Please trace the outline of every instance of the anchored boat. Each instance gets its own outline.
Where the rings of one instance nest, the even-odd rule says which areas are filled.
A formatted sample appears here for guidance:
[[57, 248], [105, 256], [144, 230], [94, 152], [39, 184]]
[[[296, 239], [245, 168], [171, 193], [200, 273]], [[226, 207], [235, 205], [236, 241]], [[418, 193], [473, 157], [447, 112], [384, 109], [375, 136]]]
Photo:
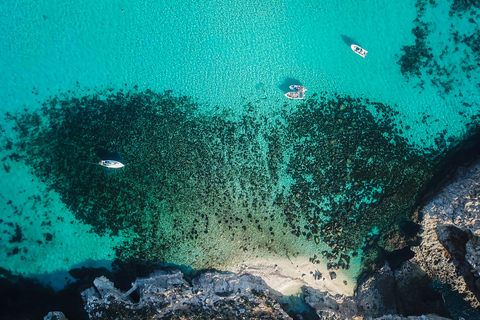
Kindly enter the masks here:
[[123, 165], [121, 162], [114, 160], [101, 160], [98, 164], [104, 167], [111, 168], [120, 168], [124, 167], [124, 163]]
[[351, 47], [352, 50], [356, 53], [364, 58], [365, 58], [365, 57], [368, 52], [369, 51], [367, 51], [359, 46], [354, 44], [352, 44]]
[[292, 91], [285, 94], [286, 97], [290, 99], [305, 99], [305, 95], [304, 92], [308, 90], [304, 87], [299, 85], [292, 85], [288, 87], [294, 91]]

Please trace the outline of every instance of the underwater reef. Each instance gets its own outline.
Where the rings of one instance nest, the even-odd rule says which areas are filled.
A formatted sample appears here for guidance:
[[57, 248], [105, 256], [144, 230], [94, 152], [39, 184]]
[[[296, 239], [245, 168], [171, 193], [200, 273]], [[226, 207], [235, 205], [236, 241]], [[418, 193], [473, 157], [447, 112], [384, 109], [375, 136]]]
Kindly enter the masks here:
[[[126, 234], [124, 244], [117, 247], [117, 256], [125, 260], [134, 259], [182, 264], [199, 269], [223, 266], [268, 254], [283, 256], [308, 255], [313, 263], [319, 263], [318, 256], [327, 259], [329, 269], [349, 269], [351, 259], [363, 259], [369, 269], [383, 246], [389, 250], [401, 249], [385, 241], [393, 234], [399, 234], [399, 224], [407, 220], [419, 193], [432, 176], [438, 157], [423, 157], [399, 135], [391, 120], [397, 115], [388, 106], [367, 100], [340, 96], [330, 99], [315, 94], [292, 111], [286, 108], [281, 117], [271, 118], [256, 113], [254, 104], [245, 104], [243, 115], [236, 120], [223, 114], [201, 114], [201, 106], [190, 97], [178, 96], [171, 92], [109, 90], [82, 96], [60, 95], [45, 102], [39, 112], [21, 112], [10, 116], [20, 137], [17, 142], [6, 141], [16, 147], [15, 159], [26, 162], [35, 174], [60, 195], [63, 201], [80, 220], [92, 226], [95, 233]], [[119, 160], [126, 166], [119, 170], [111, 170], [95, 165], [101, 159]], [[317, 249], [302, 246], [306, 243], [315, 244]]]
[[[426, 160], [419, 155], [403, 140], [396, 135], [389, 121], [396, 115], [383, 104], [363, 100], [338, 97], [335, 102], [316, 96], [306, 101], [289, 119], [288, 135], [295, 154], [291, 159], [289, 171], [296, 182], [292, 187], [292, 192], [295, 196], [286, 200], [286, 213], [294, 227], [300, 221], [288, 215], [299, 205], [307, 223], [301, 229], [297, 227], [297, 234], [308, 237], [319, 235], [331, 250], [321, 252], [332, 262], [328, 265], [333, 269], [348, 268], [349, 257], [344, 254], [351, 250], [372, 248], [386, 236], [397, 229], [399, 223], [408, 218], [406, 211], [414, 204], [416, 195], [431, 176], [433, 162]], [[378, 112], [377, 119], [369, 112], [364, 109], [368, 106]], [[383, 230], [377, 234], [373, 229]]]
[[[400, 71], [408, 80], [415, 81], [418, 87], [423, 89], [427, 82], [436, 87], [441, 98], [452, 92], [454, 97], [462, 97], [462, 102], [465, 106], [469, 107], [478, 105], [474, 95], [473, 99], [469, 96], [480, 89], [479, 71], [480, 63], [480, 31], [478, 22], [480, 18], [480, 5], [478, 1], [458, 0], [441, 1], [431, 0], [418, 0], [416, 4], [417, 14], [412, 32], [415, 38], [413, 45], [404, 45], [399, 59]], [[443, 16], [447, 22], [442, 23], [439, 17]], [[448, 4], [448, 10], [443, 9]]]

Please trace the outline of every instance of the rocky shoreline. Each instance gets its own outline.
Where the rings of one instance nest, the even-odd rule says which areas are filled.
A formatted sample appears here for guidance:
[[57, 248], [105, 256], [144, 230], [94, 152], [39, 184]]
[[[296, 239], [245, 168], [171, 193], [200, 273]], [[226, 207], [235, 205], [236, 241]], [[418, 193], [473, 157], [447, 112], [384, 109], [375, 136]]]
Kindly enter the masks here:
[[415, 257], [411, 260], [416, 263], [432, 278], [449, 285], [456, 291], [466, 296], [466, 300], [470, 302], [477, 310], [480, 306], [480, 276], [479, 272], [480, 262], [480, 203], [479, 199], [480, 191], [480, 163], [478, 161], [471, 166], [458, 170], [455, 180], [447, 186], [437, 195], [421, 210], [422, 220], [422, 228], [419, 235], [422, 240], [419, 246], [411, 248], [415, 253]]
[[[225, 273], [210, 271], [203, 273], [191, 282], [186, 281], [185, 275], [179, 269], [170, 271], [158, 271], [146, 278], [138, 278], [132, 284], [131, 290], [124, 292], [116, 288], [112, 282], [103, 276], [95, 279], [94, 286], [81, 293], [85, 303], [85, 309], [90, 320], [117, 319], [365, 319], [448, 319], [434, 314], [405, 317], [390, 313], [382, 314], [385, 310], [395, 312], [382, 304], [378, 291], [372, 281], [365, 283], [357, 297], [349, 297], [337, 294], [333, 295], [306, 287], [304, 289], [305, 310], [298, 313], [286, 312], [279, 302], [278, 292], [271, 290], [261, 278], [246, 274]], [[52, 312], [43, 319], [67, 319], [61, 312]], [[389, 270], [382, 270], [375, 280], [381, 282]], [[375, 314], [381, 314], [378, 318]]]

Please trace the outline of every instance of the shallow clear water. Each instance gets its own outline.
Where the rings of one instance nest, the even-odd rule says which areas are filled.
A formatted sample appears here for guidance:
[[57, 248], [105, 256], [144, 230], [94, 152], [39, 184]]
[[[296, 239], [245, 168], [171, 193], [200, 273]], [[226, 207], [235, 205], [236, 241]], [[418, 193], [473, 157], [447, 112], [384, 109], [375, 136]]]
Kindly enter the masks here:
[[[364, 134], [374, 129], [387, 140], [379, 144], [387, 149], [389, 139], [396, 137], [403, 142], [386, 153], [399, 155], [411, 149], [421, 156], [449, 145], [448, 138], [461, 139], [478, 114], [478, 72], [468, 66], [479, 55], [463, 42], [452, 41], [452, 27], [467, 38], [479, 28], [467, 19], [449, 15], [450, 1], [440, 1], [437, 7], [430, 6], [419, 18], [429, 24], [426, 42], [442, 44], [431, 47], [437, 69], [428, 64], [420, 69], [421, 76], [405, 77], [398, 62], [403, 53], [402, 48], [415, 44], [416, 1], [330, 1], [245, 1], [239, 2], [209, 1], [119, 1], [107, 4], [96, 1], [67, 1], [60, 4], [53, 2], [5, 1], [0, 4], [1, 20], [0, 92], [2, 113], [21, 116], [25, 111], [38, 112], [46, 100], [57, 96], [108, 95], [108, 90], [173, 90], [173, 96], [186, 95], [198, 102], [198, 109], [187, 113], [188, 117], [207, 119], [200, 126], [232, 126], [233, 140], [226, 140], [227, 133], [203, 137], [215, 151], [224, 153], [219, 161], [214, 154], [199, 156], [200, 162], [212, 160], [219, 180], [212, 182], [215, 192], [225, 192], [225, 198], [211, 196], [216, 205], [203, 208], [199, 198], [189, 202], [184, 194], [141, 200], [156, 206], [134, 213], [141, 216], [142, 234], [135, 239], [136, 230], [129, 223], [117, 234], [93, 233], [87, 220], [61, 196], [71, 197], [66, 188], [56, 187], [47, 192], [51, 184], [69, 186], [68, 179], [76, 179], [61, 171], [42, 182], [28, 160], [9, 158], [23, 140], [50, 151], [48, 142], [40, 143], [32, 137], [43, 133], [36, 128], [19, 139], [9, 116], [2, 120], [3, 135], [15, 144], [1, 152], [5, 168], [1, 171], [3, 243], [8, 243], [0, 255], [0, 266], [17, 273], [34, 274], [66, 269], [88, 260], [112, 259], [123, 240], [143, 243], [145, 235], [164, 240], [175, 234], [175, 219], [182, 220], [184, 232], [195, 223], [192, 212], [204, 210], [210, 218], [208, 236], [200, 235], [190, 241], [173, 242], [174, 249], [162, 251], [167, 261], [196, 267], [221, 266], [266, 255], [285, 256], [284, 252], [312, 256], [330, 250], [327, 242], [307, 241], [308, 235], [289, 237], [283, 226], [291, 221], [284, 208], [273, 205], [279, 195], [301, 198], [300, 182], [309, 186], [311, 198], [296, 202], [304, 213], [314, 209], [311, 203], [324, 212], [312, 217], [327, 222], [336, 204], [351, 198], [356, 208], [379, 201], [390, 183], [387, 175], [371, 176], [371, 171], [349, 163], [354, 154], [368, 166], [383, 162], [382, 155], [362, 154], [361, 130], [351, 131], [351, 148], [334, 128], [353, 118], [326, 120], [325, 139], [315, 123], [301, 121], [303, 115], [314, 117], [301, 108], [302, 102], [285, 99], [284, 90], [288, 84], [300, 83], [307, 88], [307, 97], [348, 98], [339, 108], [366, 109], [379, 121], [386, 120], [390, 128], [374, 127], [375, 120], [368, 120], [369, 128]], [[253, 222], [235, 237], [213, 217], [222, 205], [230, 206], [225, 219], [246, 219], [251, 211], [260, 218], [278, 217], [269, 227], [277, 229], [274, 246]], [[131, 137], [138, 135], [155, 136], [153, 124], [140, 117], [139, 125], [149, 132], [130, 131], [109, 145], [128, 161], [148, 148], [148, 139]], [[309, 158], [298, 145], [310, 150], [325, 140], [325, 152], [337, 154], [330, 146], [341, 140], [350, 159], [322, 158], [312, 150], [311, 158], [335, 164], [330, 168], [324, 167], [307, 170]], [[180, 181], [187, 193], [209, 195], [211, 186], [199, 185], [198, 166], [193, 172], [193, 188], [181, 174], [194, 159], [179, 157], [184, 162], [171, 177], [172, 171], [163, 172], [173, 185]], [[67, 164], [83, 175], [86, 170], [77, 161], [96, 161], [93, 143], [101, 138], [93, 133], [80, 148], [85, 154], [72, 156], [77, 162]], [[123, 179], [141, 189], [140, 184], [146, 182], [129, 171], [102, 176], [114, 185]], [[327, 175], [342, 170], [346, 172], [336, 187], [318, 181], [338, 179]], [[353, 53], [349, 47], [353, 41], [369, 51], [365, 59]], [[78, 145], [83, 138], [72, 133], [63, 137], [62, 143]], [[193, 125], [191, 130], [165, 131], [167, 137], [202, 131]], [[359, 270], [359, 259], [352, 258], [350, 272], [352, 279]], [[382, 220], [378, 225], [366, 224], [362, 234], [382, 228]], [[309, 224], [305, 214], [292, 222], [297, 226]], [[275, 133], [281, 140], [276, 154], [272, 156]], [[42, 154], [24, 145], [20, 150], [38, 156]], [[479, 11], [473, 8], [467, 13], [477, 22]], [[355, 178], [361, 187], [349, 179], [354, 171], [363, 173]], [[173, 154], [155, 150], [155, 156], [162, 158]], [[291, 130], [305, 124], [303, 135]], [[21, 229], [20, 242], [10, 241], [17, 233]], [[79, 150], [67, 148], [64, 158]], [[84, 124], [83, 129], [93, 128], [93, 120]], [[243, 116], [253, 117], [242, 127]], [[119, 198], [106, 192], [108, 201]], [[245, 204], [238, 200], [243, 196], [250, 197]], [[361, 97], [361, 108], [352, 101]], [[275, 175], [271, 168], [274, 161], [278, 167]], [[214, 115], [229, 121], [211, 120]], [[255, 247], [269, 250], [252, 253]], [[261, 176], [253, 185], [251, 176]], [[141, 192], [138, 197], [153, 197]], [[41, 116], [51, 120], [52, 113]], [[444, 66], [445, 74], [437, 75]], [[166, 149], [169, 144], [159, 140]], [[186, 120], [177, 120], [183, 126]]]
[[[237, 4], [218, 2], [184, 2], [126, 1], [113, 4], [103, 4], [93, 1], [68, 2], [61, 5], [46, 2], [38, 5], [27, 2], [7, 1], [3, 2], [2, 37], [1, 42], [5, 47], [2, 56], [2, 83], [7, 83], [0, 93], [9, 99], [4, 108], [9, 111], [28, 102], [29, 108], [34, 108], [32, 100], [62, 91], [103, 86], [137, 86], [154, 90], [172, 89], [224, 108], [235, 108], [244, 97], [249, 100], [266, 96], [275, 101], [283, 98], [279, 87], [287, 77], [295, 78], [308, 87], [310, 93], [317, 92], [344, 93], [354, 97], [366, 97], [394, 106], [412, 127], [410, 141], [430, 145], [432, 141], [421, 142], [420, 137], [431, 131], [440, 132], [448, 125], [449, 134], [457, 135], [463, 131], [464, 123], [457, 111], [474, 114], [477, 110], [461, 109], [458, 97], [452, 96], [438, 97], [436, 87], [425, 86], [424, 91], [414, 87], [414, 83], [406, 83], [399, 71], [397, 63], [401, 47], [415, 43], [411, 32], [416, 14], [415, 1], [386, 4], [382, 1], [331, 1], [319, 2], [303, 1], [247, 1]], [[448, 1], [440, 1], [440, 5], [430, 16], [443, 43], [448, 41], [444, 31], [448, 14], [442, 7], [448, 7]], [[365, 47], [369, 52], [367, 60], [353, 55], [342, 35]], [[440, 120], [434, 127], [420, 123], [423, 113]], [[461, 84], [475, 97], [477, 78]], [[475, 27], [467, 21], [458, 29], [472, 33]], [[269, 114], [278, 104], [265, 102], [264, 113]], [[455, 64], [458, 57], [452, 56], [444, 62], [450, 65]], [[432, 34], [432, 43], [439, 42]]]

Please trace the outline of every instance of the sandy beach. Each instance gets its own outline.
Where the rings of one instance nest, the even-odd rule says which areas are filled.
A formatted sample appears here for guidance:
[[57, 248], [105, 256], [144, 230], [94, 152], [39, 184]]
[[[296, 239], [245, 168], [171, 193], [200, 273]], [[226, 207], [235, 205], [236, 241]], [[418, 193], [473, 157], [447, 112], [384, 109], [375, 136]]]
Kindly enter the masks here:
[[335, 271], [336, 278], [332, 279], [329, 272], [324, 264], [314, 264], [305, 257], [280, 258], [276, 257], [271, 259], [266, 258], [257, 260], [247, 261], [240, 265], [231, 269], [231, 271], [241, 273], [248, 273], [260, 277], [273, 289], [285, 295], [295, 295], [301, 292], [302, 286], [308, 286], [321, 291], [328, 291], [331, 295], [340, 294], [348, 296], [353, 296], [355, 285], [355, 281], [339, 270]]

